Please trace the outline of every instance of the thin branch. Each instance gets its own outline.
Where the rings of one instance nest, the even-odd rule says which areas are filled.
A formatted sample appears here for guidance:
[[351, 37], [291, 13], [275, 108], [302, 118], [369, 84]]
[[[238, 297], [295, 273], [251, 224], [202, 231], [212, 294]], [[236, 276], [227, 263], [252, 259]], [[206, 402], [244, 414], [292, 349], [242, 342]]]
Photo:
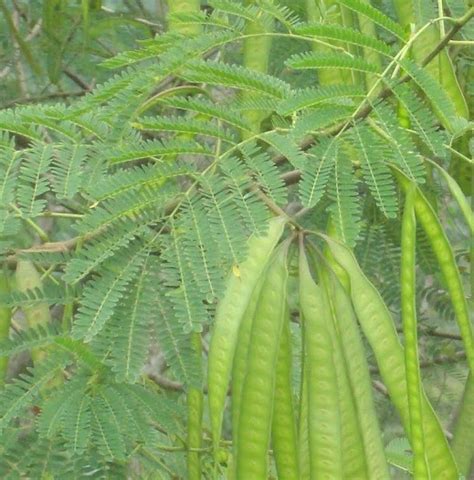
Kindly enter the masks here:
[[63, 71], [67, 77], [71, 79], [72, 81], [86, 92], [90, 92], [92, 90], [93, 86], [90, 85], [83, 80], [79, 75], [67, 68], [64, 68]]

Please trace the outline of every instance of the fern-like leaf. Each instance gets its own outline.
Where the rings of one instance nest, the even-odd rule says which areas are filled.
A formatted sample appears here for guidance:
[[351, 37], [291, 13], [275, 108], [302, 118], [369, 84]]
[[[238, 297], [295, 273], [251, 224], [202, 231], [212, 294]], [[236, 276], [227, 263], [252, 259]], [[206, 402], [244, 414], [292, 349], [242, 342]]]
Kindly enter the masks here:
[[279, 104], [277, 110], [280, 115], [289, 115], [293, 113], [306, 108], [315, 106], [319, 104], [337, 99], [346, 99], [351, 100], [352, 97], [365, 97], [365, 93], [363, 89], [359, 87], [350, 85], [332, 85], [319, 88], [309, 88], [297, 91]]
[[52, 184], [53, 189], [59, 199], [71, 199], [79, 190], [81, 186], [83, 173], [82, 166], [87, 157], [87, 150], [84, 145], [78, 144], [64, 144], [54, 150], [54, 158], [51, 169], [54, 176]]
[[141, 119], [133, 124], [135, 128], [146, 131], [171, 132], [180, 134], [199, 135], [217, 138], [228, 143], [234, 144], [236, 139], [231, 133], [212, 124], [212, 123], [204, 121], [192, 119], [188, 117], [166, 117], [149, 117]]
[[393, 53], [391, 47], [382, 41], [364, 34], [356, 30], [337, 25], [333, 25], [316, 23], [307, 23], [305, 24], [300, 24], [294, 29], [295, 33], [310, 37], [317, 37], [324, 38], [335, 41], [339, 41], [365, 48], [373, 50], [387, 57], [392, 57]]
[[2, 431], [9, 423], [12, 420], [22, 412], [39, 393], [40, 390], [60, 371], [69, 363], [69, 357], [62, 353], [57, 352], [54, 354], [50, 354], [46, 360], [36, 367], [30, 370], [28, 374], [22, 374], [11, 383], [6, 386], [4, 390], [0, 393], [0, 431]]
[[101, 271], [101, 275], [89, 282], [84, 289], [81, 301], [81, 306], [75, 319], [72, 333], [74, 338], [89, 341], [98, 333], [113, 314], [117, 304], [124, 294], [128, 285], [135, 277], [144, 259], [145, 247], [136, 244], [126, 251], [122, 251], [122, 255], [118, 256], [112, 261]]
[[312, 208], [320, 201], [324, 194], [329, 178], [330, 174], [333, 169], [337, 151], [337, 143], [334, 139], [322, 138], [317, 145], [309, 151], [308, 158], [303, 167], [302, 172], [302, 178], [299, 187], [299, 192], [300, 198], [304, 206], [308, 208]]
[[400, 63], [405, 71], [423, 91], [431, 103], [433, 108], [439, 115], [444, 125], [448, 128], [452, 127], [452, 123], [456, 116], [456, 109], [454, 105], [444, 89], [442, 87], [427, 71], [427, 70], [419, 66], [414, 62], [404, 58]]
[[230, 65], [217, 62], [205, 61], [196, 61], [189, 64], [188, 68], [184, 70], [181, 74], [187, 81], [207, 83], [235, 88], [246, 91], [252, 91], [267, 96], [271, 96], [282, 99], [287, 96], [290, 88], [288, 84], [281, 80], [272, 76], [258, 72], [253, 71], [244, 67], [236, 65]]
[[284, 63], [289, 67], [296, 70], [333, 68], [346, 69], [357, 71], [375, 73], [379, 73], [379, 66], [370, 63], [362, 57], [347, 55], [349, 54], [333, 53], [330, 54], [317, 52], [304, 52], [292, 56]]
[[374, 7], [369, 3], [359, 0], [337, 0], [338, 3], [357, 13], [362, 15], [373, 21], [375, 23], [393, 34], [397, 37], [402, 40], [405, 38], [405, 33], [402, 26], [394, 21], [378, 9]]
[[358, 195], [357, 184], [352, 171], [352, 165], [348, 156], [338, 148], [335, 156], [334, 177], [329, 184], [329, 193], [332, 203], [329, 207], [339, 238], [349, 246], [353, 246], [357, 240], [360, 228], [360, 209], [357, 197]]
[[51, 145], [36, 145], [31, 151], [27, 152], [21, 164], [17, 190], [18, 203], [23, 215], [27, 217], [35, 217], [42, 213], [46, 205], [46, 200], [42, 196], [49, 191], [49, 182], [46, 174], [47, 174], [52, 158], [53, 151]]
[[392, 218], [396, 217], [398, 209], [395, 187], [388, 165], [385, 163], [388, 156], [385, 146], [374, 134], [370, 129], [362, 127], [354, 126], [353, 131], [353, 139], [361, 164], [364, 178], [369, 187], [371, 193], [380, 209], [387, 218]]
[[120, 303], [110, 322], [108, 330], [113, 336], [110, 351], [112, 369], [115, 373], [118, 382], [134, 383], [137, 379], [148, 355], [148, 349], [150, 342], [150, 320], [149, 313], [151, 305], [149, 295], [152, 293], [147, 290], [147, 260], [145, 260], [130, 292]]

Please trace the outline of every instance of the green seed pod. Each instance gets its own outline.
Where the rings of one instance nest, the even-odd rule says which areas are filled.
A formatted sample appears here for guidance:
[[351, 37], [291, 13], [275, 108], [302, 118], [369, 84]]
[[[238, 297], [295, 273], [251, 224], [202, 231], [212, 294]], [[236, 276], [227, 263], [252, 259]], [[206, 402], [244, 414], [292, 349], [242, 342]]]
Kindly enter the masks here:
[[451, 443], [454, 456], [458, 465], [460, 473], [466, 477], [464, 478], [469, 478], [470, 469], [473, 467], [474, 455], [474, 378], [471, 373], [467, 379], [460, 409], [458, 413], [453, 431], [453, 439]]
[[272, 425], [272, 442], [274, 455], [279, 479], [284, 480], [291, 480], [299, 478], [299, 472], [297, 442], [296, 421], [293, 402], [292, 381], [292, 369], [291, 336], [289, 321], [289, 312], [287, 311], [285, 323], [282, 332], [277, 362], [275, 388], [274, 405]]
[[[353, 307], [364, 333], [375, 355], [383, 381], [387, 387], [391, 398], [401, 417], [405, 430], [409, 436], [410, 428], [410, 421], [407, 398], [407, 391], [404, 352], [399, 340], [391, 315], [377, 290], [365, 276], [359, 266], [352, 252], [342, 244], [326, 237], [329, 246], [336, 260], [346, 271], [349, 276], [351, 287], [350, 291]], [[427, 459], [432, 478], [456, 479], [458, 474], [456, 466], [439, 421], [424, 393], [423, 392], [422, 405], [424, 414], [423, 419], [423, 427], [425, 432]]]
[[233, 362], [232, 377], [232, 423], [233, 447], [234, 457], [237, 457], [238, 445], [238, 432], [240, 415], [242, 400], [242, 389], [245, 377], [247, 373], [247, 367], [248, 351], [250, 342], [253, 323], [262, 288], [266, 277], [266, 271], [263, 273], [256, 286], [246, 310], [239, 329], [238, 340]]
[[[441, 224], [435, 212], [430, 204], [421, 191], [417, 187], [414, 202], [414, 206], [416, 215], [430, 243], [445, 281], [451, 300], [463, 341], [470, 370], [474, 373], [474, 337], [468, 309], [467, 302], [459, 270], [457, 266], [452, 248]], [[397, 178], [406, 193], [412, 188], [412, 184], [408, 178], [398, 170], [394, 169]]]
[[[243, 46], [243, 66], [250, 69], [263, 73], [267, 73], [269, 64], [271, 45], [272, 47], [272, 37], [263, 35], [269, 31], [257, 18], [255, 22], [249, 22], [244, 33], [251, 36], [244, 39]], [[244, 114], [251, 125], [254, 133], [260, 132], [260, 126], [265, 114], [259, 111], [249, 111]], [[254, 94], [245, 92], [242, 95], [244, 99], [250, 99], [254, 97]], [[253, 0], [245, 0], [244, 5], [251, 5], [257, 3]], [[250, 137], [250, 133], [245, 135]]]
[[[367, 478], [388, 479], [389, 475], [387, 462], [385, 456], [380, 429], [378, 424], [372, 392], [372, 388], [366, 356], [357, 322], [349, 296], [336, 275], [332, 271], [323, 272], [323, 277], [327, 293], [333, 312], [333, 317], [346, 371], [350, 388], [349, 394], [353, 400], [355, 407], [354, 416], [357, 420], [360, 432], [363, 451], [362, 455], [365, 457], [367, 473]], [[349, 474], [345, 475], [350, 478]]]
[[267, 479], [267, 460], [270, 440], [277, 360], [281, 335], [286, 318], [286, 300], [288, 272], [287, 267], [287, 255], [288, 243], [280, 247], [268, 269], [268, 274], [263, 285], [253, 322], [247, 360], [247, 371], [242, 388], [242, 397], [238, 431], [238, 449], [236, 461], [237, 480], [258, 479]]
[[425, 443], [423, 427], [421, 375], [419, 369], [417, 338], [416, 293], [416, 283], [415, 272], [416, 264], [415, 257], [416, 235], [416, 223], [414, 207], [414, 201], [416, 193], [414, 185], [407, 193], [402, 223], [401, 240], [401, 308], [405, 346], [405, 365], [410, 425], [410, 437], [413, 453], [413, 470], [415, 479], [429, 479], [428, 467], [426, 461]]
[[216, 452], [218, 447], [220, 439], [222, 419], [237, 341], [239, 328], [253, 292], [262, 273], [265, 269], [275, 246], [282, 235], [286, 220], [282, 217], [271, 220], [266, 236], [253, 236], [249, 241], [249, 251], [248, 258], [238, 267], [234, 268], [228, 280], [226, 291], [222, 300], [217, 307], [213, 331], [210, 343], [208, 363], [208, 395], [213, 439]]

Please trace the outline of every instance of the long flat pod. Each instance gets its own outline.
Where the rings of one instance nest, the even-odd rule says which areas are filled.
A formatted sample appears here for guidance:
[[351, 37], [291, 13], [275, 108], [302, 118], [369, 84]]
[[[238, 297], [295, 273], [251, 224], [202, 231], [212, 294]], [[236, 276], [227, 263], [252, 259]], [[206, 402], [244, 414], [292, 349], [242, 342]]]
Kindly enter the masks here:
[[341, 427], [338, 400], [338, 387], [332, 350], [332, 341], [327, 326], [330, 313], [324, 297], [322, 288], [315, 283], [312, 277], [304, 251], [301, 248], [299, 263], [299, 286], [300, 306], [305, 324], [305, 357], [307, 372], [309, 445], [311, 480], [322, 478], [337, 480], [344, 477], [343, 473]]
[[309, 401], [308, 386], [308, 370], [306, 357], [304, 325], [305, 323], [302, 313], [300, 311], [300, 321], [302, 332], [301, 363], [301, 379], [299, 405], [298, 420], [298, 446], [299, 464], [300, 480], [310, 480], [310, 459], [309, 444], [308, 405]]
[[[265, 27], [261, 18], [257, 17], [255, 22], [249, 22], [246, 27], [245, 34], [249, 36], [243, 40], [243, 65], [247, 68], [263, 73], [267, 73], [270, 59], [270, 54], [272, 43], [272, 36], [264, 34], [271, 32], [270, 24], [267, 20]], [[254, 133], [258, 133], [265, 114], [257, 110], [251, 110], [245, 113], [246, 118], [252, 127]], [[244, 6], [257, 4], [256, 0], [244, 0]], [[243, 99], [251, 99], [255, 94], [243, 92]], [[245, 135], [250, 137], [250, 134]]]
[[[388, 389], [391, 398], [401, 417], [405, 430], [409, 435], [410, 429], [410, 422], [407, 398], [406, 374], [404, 360], [404, 352], [399, 339], [390, 313], [377, 290], [363, 273], [350, 249], [335, 240], [325, 237], [334, 257], [346, 271], [350, 279], [350, 293], [353, 307], [365, 335], [375, 355], [381, 375]], [[456, 465], [438, 419], [424, 393], [423, 392], [422, 405], [424, 414], [423, 425], [426, 437], [427, 458], [432, 478], [447, 479], [457, 479], [458, 475]]]
[[288, 243], [281, 246], [270, 264], [258, 303], [252, 328], [247, 360], [248, 365], [247, 372], [242, 387], [242, 399], [238, 430], [237, 475], [237, 480], [258, 479], [266, 479], [268, 466], [268, 451], [270, 439], [275, 381], [275, 373], [282, 329], [286, 316], [286, 297], [288, 273], [287, 264], [287, 255]]
[[238, 341], [235, 352], [232, 370], [232, 380], [231, 384], [232, 400], [232, 423], [233, 451], [234, 457], [237, 457], [238, 445], [238, 431], [242, 398], [242, 389], [248, 366], [247, 360], [253, 322], [255, 315], [262, 288], [266, 277], [267, 269], [262, 274], [254, 290], [240, 325], [238, 335]]
[[335, 299], [327, 282], [327, 276], [325, 271], [320, 271], [322, 293], [324, 297], [325, 302], [328, 306], [329, 318], [327, 318], [328, 330], [332, 341], [331, 345], [337, 383], [337, 389], [341, 431], [341, 441], [343, 473], [343, 478], [358, 478], [365, 479], [369, 478], [367, 469], [366, 458], [363, 446], [363, 441], [357, 414], [354, 395], [351, 387], [345, 354], [341, 340], [342, 333], [339, 328], [335, 306]]
[[419, 368], [417, 338], [416, 293], [416, 282], [415, 273], [416, 263], [415, 256], [416, 234], [416, 222], [414, 208], [414, 200], [416, 192], [413, 186], [407, 193], [402, 221], [401, 242], [402, 251], [401, 258], [401, 309], [405, 347], [405, 365], [410, 423], [410, 440], [413, 452], [413, 470], [415, 479], [427, 479], [429, 476], [425, 453], [425, 443], [422, 418], [422, 396], [421, 377]]
[[272, 419], [272, 444], [279, 480], [291, 480], [299, 478], [299, 473], [296, 422], [294, 407], [292, 385], [291, 336], [289, 321], [289, 312], [287, 308], [286, 318], [283, 325], [277, 362], [276, 373], [273, 416]]
[[362, 342], [358, 325], [349, 296], [335, 274], [331, 271], [327, 275], [328, 289], [331, 293], [335, 311], [335, 320], [337, 324], [338, 332], [345, 358], [347, 370], [355, 405], [367, 464], [368, 478], [376, 478], [381, 480], [390, 478], [379, 426], [375, 410], [370, 376], [364, 348]]
[[208, 366], [208, 395], [213, 439], [215, 448], [219, 445], [223, 413], [237, 340], [239, 327], [243, 316], [259, 278], [265, 268], [275, 246], [278, 242], [282, 234], [286, 220], [280, 216], [270, 221], [267, 233], [263, 236], [254, 236], [249, 241], [249, 253], [247, 258], [238, 269], [238, 276], [235, 271], [231, 272], [224, 297], [217, 307], [214, 328], [211, 338], [210, 344]]
[[[430, 204], [419, 188], [416, 188], [414, 203], [415, 213], [429, 241], [437, 260], [448, 290], [464, 345], [470, 370], [474, 373], [474, 339], [471, 320], [470, 322], [466, 295], [465, 294], [459, 270], [457, 266], [452, 248], [441, 224], [435, 212]], [[406, 193], [412, 186], [412, 182], [402, 173], [395, 168], [394, 170], [398, 179]]]
[[469, 479], [469, 473], [474, 467], [474, 378], [472, 372], [467, 378], [462, 400], [453, 431], [453, 439], [451, 443], [452, 448], [460, 473]]

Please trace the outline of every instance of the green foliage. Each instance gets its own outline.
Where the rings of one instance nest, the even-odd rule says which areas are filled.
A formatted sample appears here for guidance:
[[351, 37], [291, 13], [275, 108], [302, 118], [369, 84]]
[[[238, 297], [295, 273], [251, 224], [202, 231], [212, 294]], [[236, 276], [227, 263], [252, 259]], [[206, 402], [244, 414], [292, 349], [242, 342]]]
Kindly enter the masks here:
[[[12, 366], [0, 396], [0, 478], [185, 478], [185, 395], [189, 388], [207, 390], [201, 359], [192, 344], [192, 335], [201, 334], [206, 343], [229, 273], [238, 279], [251, 235], [265, 234], [270, 217], [286, 212], [294, 230], [321, 231], [330, 218], [336, 236], [354, 249], [361, 265], [393, 312], [399, 312], [400, 196], [392, 167], [400, 169], [412, 182], [423, 188], [442, 218], [449, 217], [443, 204], [446, 195], [425, 159], [430, 158], [447, 170], [468, 152], [456, 152], [455, 139], [468, 125], [459, 119], [449, 95], [425, 67], [399, 54], [408, 46], [404, 27], [392, 19], [391, 9], [359, 0], [340, 0], [333, 6], [377, 24], [374, 36], [340, 25], [304, 21], [300, 1], [290, 8], [269, 0], [254, 1], [214, 0], [200, 12], [175, 14], [171, 21], [180, 26], [201, 25], [203, 31], [190, 38], [175, 32], [163, 32], [163, 11], [151, 13], [139, 2], [115, 2], [113, 10], [96, 1], [42, 2], [0, 2], [10, 16], [0, 19], [2, 44], [11, 64], [5, 79], [0, 71], [3, 107], [0, 111], [0, 264], [11, 269], [21, 257], [33, 261], [40, 272], [43, 286], [26, 292], [12, 291], [0, 297], [0, 302], [16, 311], [9, 338], [0, 341], [0, 353]], [[417, 246], [419, 315], [428, 331], [454, 319], [445, 285], [425, 237], [418, 234]], [[240, 48], [253, 21], [272, 34], [272, 63], [267, 74], [242, 66]], [[40, 303], [49, 305], [54, 323], [26, 329], [21, 310]], [[405, 470], [409, 469], [402, 441], [391, 441], [387, 449], [389, 462]], [[319, 71], [348, 71], [347, 83], [320, 85]], [[469, 248], [465, 233], [447, 227], [460, 256]], [[203, 474], [211, 476], [210, 438], [205, 435], [202, 452]], [[27, 367], [15, 365], [31, 350], [45, 352], [43, 360]], [[444, 355], [450, 349], [428, 337], [420, 349]], [[27, 36], [40, 18], [44, 25], [37, 43]], [[248, 113], [258, 111], [262, 131], [254, 131]], [[372, 74], [377, 88], [365, 88], [365, 73]], [[467, 255], [460, 257], [461, 273], [468, 275]], [[448, 2], [459, 16], [465, 13], [459, 2]], [[53, 103], [69, 95], [82, 97], [64, 104]], [[381, 66], [366, 53], [380, 53]], [[226, 463], [215, 466], [225, 477]], [[311, 49], [323, 41], [325, 51]], [[408, 122], [400, 122], [402, 109]]]

